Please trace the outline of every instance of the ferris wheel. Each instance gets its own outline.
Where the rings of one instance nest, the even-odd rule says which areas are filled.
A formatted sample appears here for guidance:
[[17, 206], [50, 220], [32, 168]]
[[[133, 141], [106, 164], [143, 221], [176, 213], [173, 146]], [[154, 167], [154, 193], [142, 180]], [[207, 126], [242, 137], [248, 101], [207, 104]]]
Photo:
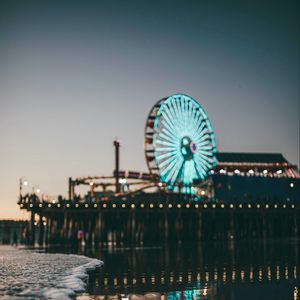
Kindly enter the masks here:
[[216, 142], [211, 124], [205, 112], [198, 102], [186, 95], [181, 94], [177, 94], [162, 99], [155, 104], [149, 113], [145, 129], [145, 154], [150, 173], [161, 181], [171, 186], [181, 185], [185, 186], [190, 185], [196, 180], [201, 182], [207, 178], [214, 167], [216, 163]]

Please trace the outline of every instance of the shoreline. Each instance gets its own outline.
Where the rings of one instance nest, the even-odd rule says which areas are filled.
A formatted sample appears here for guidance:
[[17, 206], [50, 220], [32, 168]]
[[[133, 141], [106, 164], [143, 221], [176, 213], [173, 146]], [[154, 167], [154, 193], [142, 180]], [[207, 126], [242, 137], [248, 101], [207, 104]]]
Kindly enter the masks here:
[[88, 278], [88, 272], [102, 266], [103, 262], [97, 259], [88, 257], [81, 255], [54, 253], [56, 254], [35, 252], [31, 249], [20, 249], [10, 246], [0, 245], [0, 298], [3, 297], [15, 299], [23, 299], [28, 297], [32, 297], [42, 299], [73, 299], [85, 292]]

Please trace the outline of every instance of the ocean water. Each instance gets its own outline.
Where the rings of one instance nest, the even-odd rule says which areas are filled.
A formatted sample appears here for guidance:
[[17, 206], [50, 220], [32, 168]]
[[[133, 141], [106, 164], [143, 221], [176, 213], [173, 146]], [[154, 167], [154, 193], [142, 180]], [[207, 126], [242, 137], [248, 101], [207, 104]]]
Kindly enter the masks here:
[[93, 252], [85, 254], [102, 260], [106, 263], [91, 276], [85, 293], [77, 298], [81, 300], [102, 299], [166, 299], [175, 300], [179, 299], [220, 300], [299, 300], [300, 280], [300, 240], [284, 240], [262, 240], [218, 242], [213, 242], [182, 244], [177, 243], [155, 247], [116, 247], [112, 245], [105, 248], [100, 248]]
[[39, 253], [24, 249], [22, 250], [9, 246], [0, 246], [0, 299], [58, 299], [62, 300], [75, 298], [76, 294], [82, 293], [85, 290], [88, 277], [87, 271], [95, 268], [104, 264], [100, 260], [78, 255], [51, 253], [53, 254]]

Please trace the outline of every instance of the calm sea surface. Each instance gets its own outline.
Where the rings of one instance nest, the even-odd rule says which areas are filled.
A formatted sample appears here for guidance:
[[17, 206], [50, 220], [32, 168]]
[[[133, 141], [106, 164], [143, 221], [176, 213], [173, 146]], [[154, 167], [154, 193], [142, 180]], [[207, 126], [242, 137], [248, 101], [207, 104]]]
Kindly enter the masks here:
[[131, 294], [144, 295], [151, 292], [158, 293], [164, 299], [194, 299], [235, 300], [246, 299], [298, 300], [300, 292], [299, 271], [300, 273], [299, 252], [300, 248], [299, 241], [284, 240], [271, 241], [232, 242], [224, 243], [215, 242], [202, 244], [179, 244], [157, 247], [132, 248], [128, 247], [118, 248], [111, 247], [100, 249], [94, 252], [85, 250], [83, 254], [103, 260], [105, 265], [90, 276], [87, 293], [78, 299], [103, 299], [101, 295], [110, 298], [119, 294], [119, 298], [127, 298]]

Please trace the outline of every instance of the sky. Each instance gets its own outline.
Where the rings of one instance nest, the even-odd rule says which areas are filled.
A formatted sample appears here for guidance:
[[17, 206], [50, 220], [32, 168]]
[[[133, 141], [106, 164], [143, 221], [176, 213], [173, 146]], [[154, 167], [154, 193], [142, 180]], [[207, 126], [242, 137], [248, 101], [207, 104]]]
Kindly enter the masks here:
[[67, 195], [67, 178], [89, 175], [111, 175], [114, 165], [113, 139], [117, 136], [121, 142], [121, 169], [147, 171], [143, 146], [145, 121], [148, 113], [155, 102], [164, 97], [177, 93], [185, 93], [197, 100], [206, 111], [214, 129], [219, 151], [252, 152], [280, 152], [292, 163], [299, 164], [299, 1], [137, 1], [32, 1], [0, 0], [0, 218], [25, 218], [16, 205], [19, 189], [19, 178], [24, 177], [29, 183], [28, 189], [38, 186], [45, 195]]

